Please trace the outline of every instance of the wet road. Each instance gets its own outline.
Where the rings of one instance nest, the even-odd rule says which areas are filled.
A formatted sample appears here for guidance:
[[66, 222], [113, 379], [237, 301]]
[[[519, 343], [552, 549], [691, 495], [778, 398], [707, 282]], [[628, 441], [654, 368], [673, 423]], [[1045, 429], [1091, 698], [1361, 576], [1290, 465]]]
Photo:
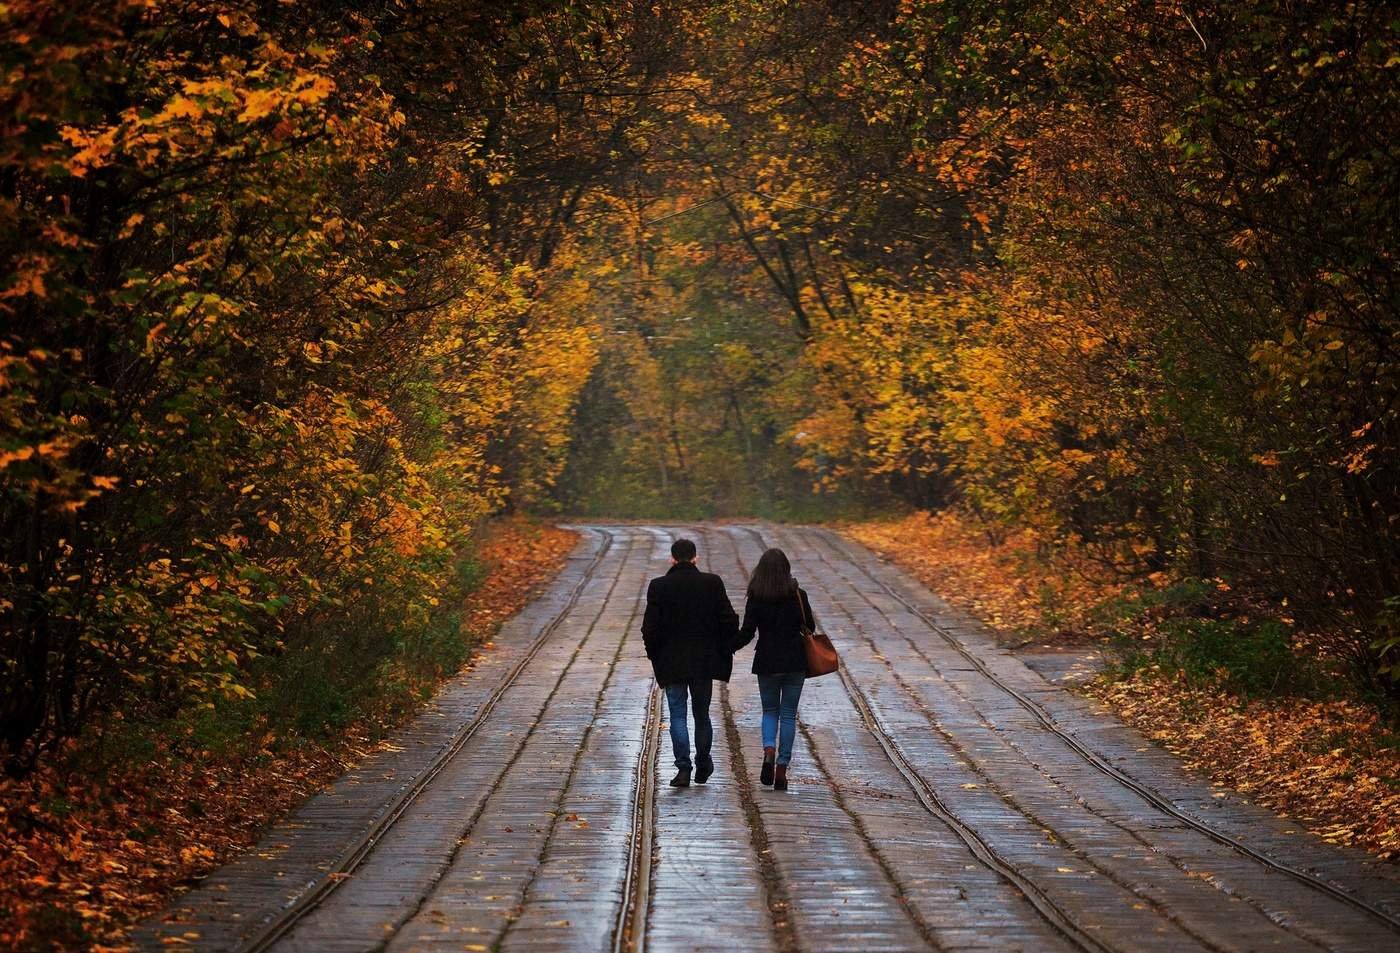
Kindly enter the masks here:
[[[1173, 759], [1088, 703], [1047, 682], [997, 646], [976, 624], [867, 551], [825, 530], [754, 524], [706, 526], [591, 525], [552, 588], [504, 627], [482, 663], [450, 684], [399, 738], [272, 830], [256, 850], [220, 870], [137, 933], [138, 945], [155, 950], [183, 941], [196, 949], [306, 951], [431, 950], [652, 951], [1159, 950], [1400, 950], [1400, 870], [1331, 846], [1182, 772]], [[734, 681], [715, 696], [717, 775], [704, 787], [670, 790], [670, 745], [638, 630], [645, 583], [666, 568], [670, 541], [680, 533], [698, 540], [702, 565], [725, 576], [738, 609], [747, 570], [766, 546], [782, 546], [843, 658], [843, 671], [806, 685], [789, 792], [759, 786], [758, 701], [747, 648], [736, 660]]]

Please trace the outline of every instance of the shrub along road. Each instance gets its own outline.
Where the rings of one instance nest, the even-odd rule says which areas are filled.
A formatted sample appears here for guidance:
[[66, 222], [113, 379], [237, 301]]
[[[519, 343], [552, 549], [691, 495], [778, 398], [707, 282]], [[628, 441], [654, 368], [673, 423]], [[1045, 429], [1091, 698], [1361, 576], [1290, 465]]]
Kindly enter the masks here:
[[[155, 949], [182, 942], [208, 950], [612, 949], [903, 950], [1383, 950], [1400, 946], [1400, 870], [1357, 852], [1334, 847], [1185, 773], [1172, 758], [1086, 701], [1053, 686], [1001, 649], [978, 625], [858, 546], [819, 529], [734, 524], [715, 526], [591, 525], [553, 587], [502, 628], [494, 654], [446, 688], [394, 744], [312, 799], [246, 856], [222, 869], [137, 933], [138, 944]], [[843, 653], [844, 671], [807, 685], [790, 792], [777, 794], [756, 784], [758, 700], [743, 653], [732, 684], [716, 696], [718, 774], [705, 786], [676, 791], [664, 786], [670, 756], [637, 625], [646, 581], [663, 570], [670, 540], [682, 531], [698, 539], [702, 562], [725, 577], [738, 606], [747, 569], [767, 545], [786, 549], [822, 623]]]

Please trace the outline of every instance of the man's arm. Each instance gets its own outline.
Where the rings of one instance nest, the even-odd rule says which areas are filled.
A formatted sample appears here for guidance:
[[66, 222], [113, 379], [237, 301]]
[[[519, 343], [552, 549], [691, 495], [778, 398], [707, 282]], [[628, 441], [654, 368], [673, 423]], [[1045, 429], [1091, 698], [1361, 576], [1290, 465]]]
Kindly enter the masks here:
[[645, 610], [641, 627], [645, 649], [648, 658], [655, 658], [655, 654], [661, 642], [662, 631], [661, 620], [661, 608], [656, 597], [656, 591], [659, 580], [652, 580], [648, 587]]

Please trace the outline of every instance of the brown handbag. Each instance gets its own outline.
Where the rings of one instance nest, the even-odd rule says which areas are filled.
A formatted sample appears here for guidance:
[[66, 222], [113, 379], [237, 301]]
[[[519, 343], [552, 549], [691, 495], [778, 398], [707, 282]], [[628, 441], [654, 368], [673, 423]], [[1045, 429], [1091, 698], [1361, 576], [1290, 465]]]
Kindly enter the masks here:
[[795, 595], [798, 603], [800, 622], [799, 630], [806, 658], [806, 678], [813, 678], [832, 673], [839, 669], [839, 656], [828, 636], [815, 630], [814, 625], [808, 626], [807, 614], [803, 606], [801, 592], [797, 591]]

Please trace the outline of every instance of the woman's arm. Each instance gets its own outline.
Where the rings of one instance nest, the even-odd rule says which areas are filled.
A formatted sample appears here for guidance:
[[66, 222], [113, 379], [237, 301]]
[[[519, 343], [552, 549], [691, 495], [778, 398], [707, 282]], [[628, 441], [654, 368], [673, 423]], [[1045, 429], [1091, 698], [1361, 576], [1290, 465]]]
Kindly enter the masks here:
[[757, 621], [753, 605], [751, 600], [746, 599], [743, 618], [734, 647], [733, 651], [737, 651], [747, 645], [754, 637], [757, 626]]

